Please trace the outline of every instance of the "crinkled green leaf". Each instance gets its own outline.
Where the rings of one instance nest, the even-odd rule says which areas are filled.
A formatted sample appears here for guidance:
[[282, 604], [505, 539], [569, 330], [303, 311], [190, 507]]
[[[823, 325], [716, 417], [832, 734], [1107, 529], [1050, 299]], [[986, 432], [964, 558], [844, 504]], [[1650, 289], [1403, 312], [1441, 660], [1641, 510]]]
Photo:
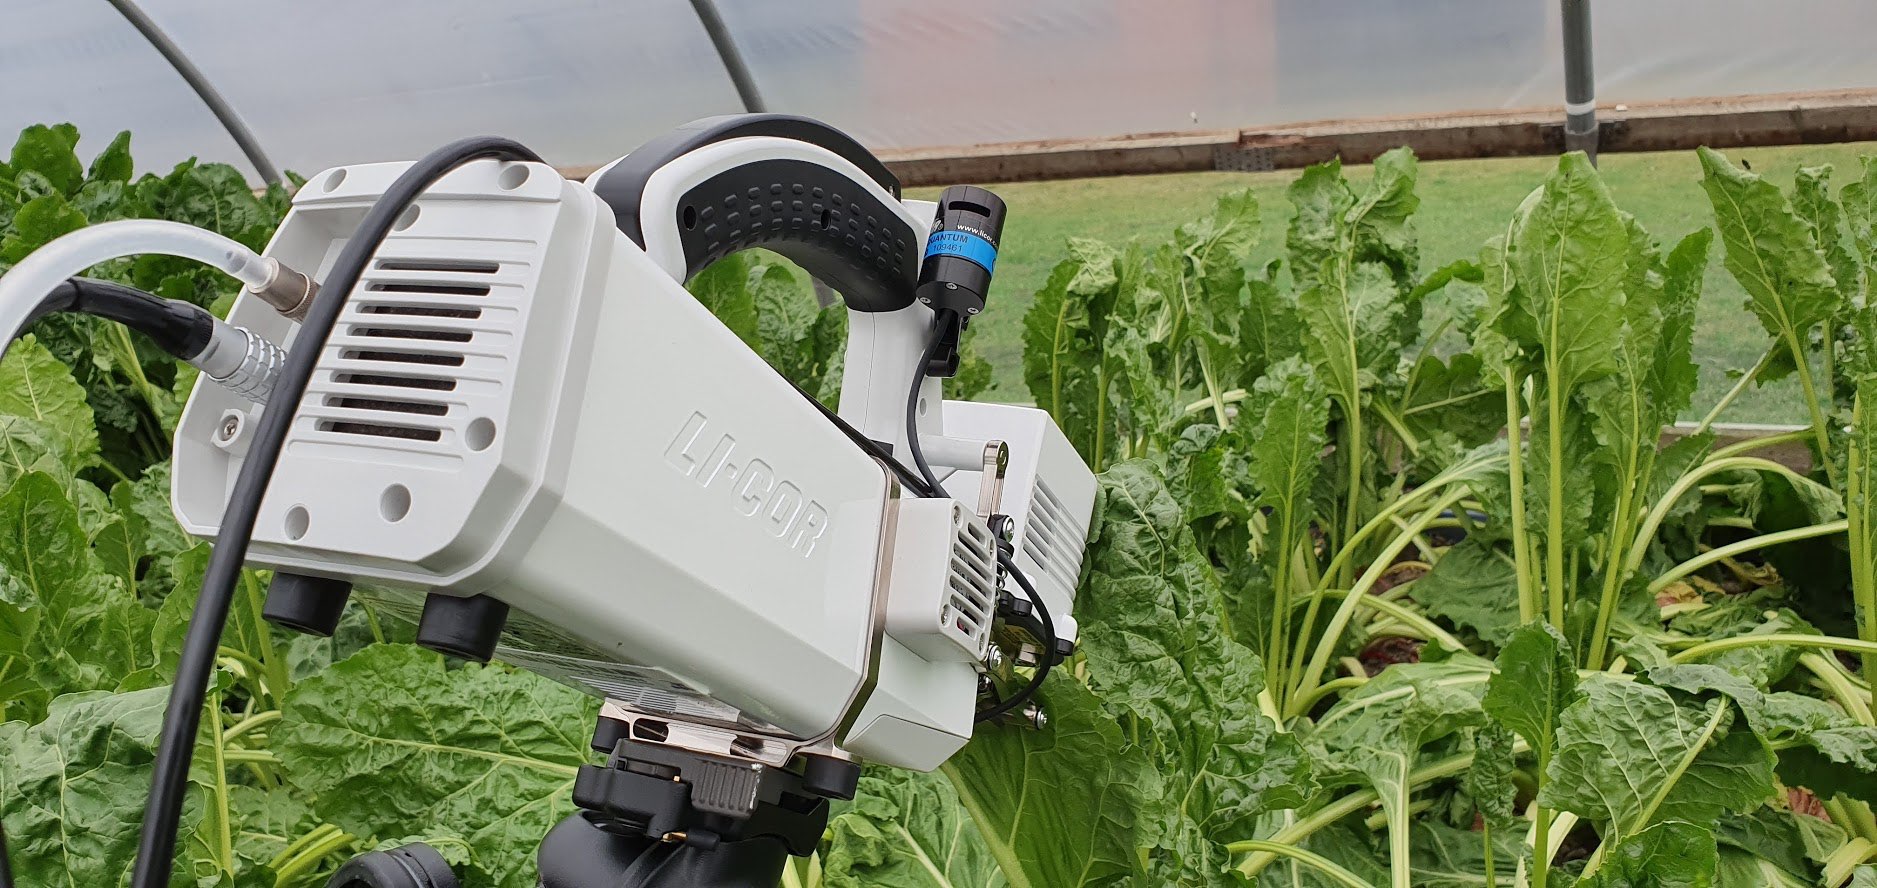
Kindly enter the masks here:
[[831, 820], [823, 855], [825, 883], [831, 888], [997, 888], [1007, 883], [950, 783], [943, 776], [876, 768], [863, 776], [856, 801]]
[[1308, 167], [1289, 187], [1287, 193], [1296, 212], [1288, 228], [1287, 242], [1292, 277], [1297, 292], [1302, 292], [1316, 285], [1328, 260], [1343, 252], [1346, 241], [1346, 215], [1355, 202], [1355, 197], [1342, 177], [1340, 157]]
[[[1299, 548], [1308, 536], [1316, 516], [1311, 494], [1320, 470], [1320, 454], [1327, 441], [1329, 403], [1313, 372], [1298, 358], [1292, 357], [1276, 365], [1254, 388], [1242, 407], [1235, 448], [1247, 455], [1250, 479], [1259, 496], [1255, 506], [1268, 510], [1265, 561], [1274, 582], [1291, 584], [1302, 568], [1297, 563]], [[1283, 657], [1287, 647], [1275, 633], [1280, 621], [1267, 617], [1270, 626], [1244, 627], [1262, 639], [1265, 656]]]
[[1167, 785], [1167, 806], [1146, 829], [1152, 844], [1170, 857], [1160, 875], [1170, 884], [1207, 886], [1222, 875], [1231, 862], [1220, 843], [1248, 833], [1263, 811], [1299, 806], [1310, 791], [1307, 765], [1291, 735], [1283, 734], [1259, 710], [1255, 698], [1263, 683], [1262, 664], [1250, 649], [1233, 640], [1225, 618], [1226, 604], [1214, 573], [1198, 554], [1179, 502], [1172, 497], [1152, 463], [1131, 460], [1105, 472], [1085, 582], [1077, 612], [1091, 683], [1108, 708], [1140, 726], [1140, 735]]
[[1088, 463], [1099, 469], [1113, 445], [1111, 430], [1102, 415], [1103, 395], [1100, 375], [1103, 365], [1101, 353], [1107, 313], [1117, 281], [1113, 251], [1097, 242], [1072, 240], [1069, 258], [1058, 264], [1024, 316], [1024, 377], [1037, 406], [1048, 412]]
[[0, 361], [0, 413], [27, 418], [43, 424], [61, 436], [65, 455], [74, 471], [88, 466], [98, 453], [98, 437], [92, 413], [83, 389], [74, 380], [69, 369], [30, 335], [8, 347], [5, 359]]
[[1423, 465], [1443, 467], [1459, 453], [1489, 442], [1504, 428], [1506, 421], [1503, 392], [1491, 380], [1478, 355], [1462, 352], [1446, 360], [1431, 354], [1423, 356], [1409, 372], [1411, 388], [1403, 397], [1401, 419], [1428, 454]]
[[1316, 286], [1298, 293], [1299, 314], [1303, 322], [1305, 348], [1331, 395], [1339, 399], [1346, 411], [1360, 408], [1363, 396], [1398, 359], [1402, 342], [1396, 337], [1404, 308], [1384, 265], [1363, 262], [1349, 269], [1346, 275], [1324, 275]]
[[751, 348], [760, 348], [761, 341], [758, 335], [759, 315], [755, 295], [749, 285], [751, 259], [745, 254], [735, 254], [713, 264], [694, 275], [687, 285], [688, 290], [727, 327]]
[[1516, 629], [1501, 650], [1495, 664], [1496, 670], [1480, 704], [1492, 718], [1517, 734], [1544, 760], [1549, 761], [1563, 713], [1581, 700], [1573, 656], [1561, 633], [1549, 624], [1535, 622]]
[[1581, 152], [1563, 155], [1543, 186], [1520, 207], [1512, 228], [1508, 263], [1516, 279], [1520, 308], [1533, 320], [1532, 338], [1520, 343], [1554, 371], [1547, 384], [1567, 398], [1580, 383], [1614, 371], [1613, 354], [1623, 326], [1623, 293], [1630, 239], [1626, 223], [1588, 159]]
[[1795, 214], [1812, 228], [1815, 241], [1838, 287], [1846, 300], [1856, 297], [1860, 273], [1858, 262], [1846, 244], [1843, 209], [1830, 193], [1829, 180], [1834, 168], [1829, 164], [1801, 167], [1796, 171], [1791, 197], [1791, 205]]
[[442, 657], [414, 646], [374, 646], [293, 687], [285, 700], [283, 719], [274, 732], [275, 750], [295, 785], [311, 795], [317, 815], [357, 835], [401, 835], [438, 826], [461, 832], [502, 887], [526, 888], [534, 883], [534, 851], [545, 832], [572, 809], [570, 794], [577, 766], [590, 760], [587, 745], [595, 706], [590, 698], [547, 679], [499, 666], [467, 666], [447, 670]]
[[1846, 185], [1841, 194], [1844, 217], [1853, 247], [1853, 253], [1858, 261], [1861, 286], [1859, 290], [1868, 293], [1877, 280], [1877, 155], [1860, 157], [1860, 179]]
[[1578, 888], [1707, 888], [1715, 884], [1717, 853], [1713, 832], [1692, 823], [1672, 820], [1656, 824], [1625, 839], [1607, 852], [1600, 869], [1592, 876], [1578, 882]]
[[22, 584], [34, 600], [38, 623], [19, 665], [27, 668], [34, 682], [48, 695], [87, 690], [111, 690], [128, 676], [153, 664], [149, 631], [154, 615], [137, 602], [121, 578], [111, 576], [95, 560], [75, 509], [59, 483], [48, 475], [34, 473], [23, 477], [0, 497], [0, 541], [0, 567]]
[[0, 808], [14, 874], [20, 885], [89, 888], [126, 884], [136, 848], [152, 762], [169, 688], [153, 688], [124, 694], [93, 692], [69, 694], [55, 699], [43, 722], [30, 726], [17, 720], [0, 725]]
[[174, 517], [170, 503], [170, 465], [166, 462], [154, 466], [139, 479], [116, 483], [110, 494], [112, 509], [124, 520], [132, 547], [143, 564], [142, 574], [137, 584], [138, 595], [146, 601], [162, 601], [174, 587], [175, 574], [170, 566], [177, 556], [196, 545], [197, 541], [185, 533]]
[[1162, 790], [1159, 775], [1141, 748], [1129, 746], [1116, 722], [1084, 686], [1059, 671], [1051, 675], [1042, 692], [1050, 720], [1042, 730], [981, 726], [968, 745], [941, 766], [992, 855], [1013, 888], [1076, 888], [1124, 884], [1143, 868], [1138, 853], [1150, 834], [1144, 811], [1158, 805]]
[[1513, 821], [1516, 788], [1511, 777], [1517, 764], [1514, 752], [1514, 734], [1501, 724], [1493, 723], [1478, 728], [1474, 735], [1475, 758], [1465, 777], [1465, 787], [1483, 823], [1497, 829], [1507, 829]]
[[1519, 625], [1516, 569], [1511, 555], [1484, 538], [1471, 535], [1443, 553], [1430, 572], [1414, 582], [1411, 595], [1427, 616], [1446, 619], [1457, 626], [1472, 630], [1482, 639], [1494, 645], [1503, 645]]
[[1541, 799], [1547, 805], [1595, 820], [1604, 837], [1636, 835], [1641, 828], [1667, 819], [1709, 823], [1723, 812], [1751, 810], [1773, 794], [1773, 755], [1767, 744], [1752, 732], [1731, 730], [1735, 710], [1726, 699], [1684, 699], [1660, 687], [1596, 676], [1583, 683], [1584, 695], [1562, 713], [1557, 734], [1558, 749], [1551, 761]]

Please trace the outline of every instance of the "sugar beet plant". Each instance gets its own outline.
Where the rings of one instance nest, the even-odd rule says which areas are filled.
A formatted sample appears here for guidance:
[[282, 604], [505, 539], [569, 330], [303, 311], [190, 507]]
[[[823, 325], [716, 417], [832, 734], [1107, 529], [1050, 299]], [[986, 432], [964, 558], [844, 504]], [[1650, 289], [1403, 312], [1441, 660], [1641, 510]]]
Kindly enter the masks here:
[[[1241, 875], [1265, 884], [1844, 885], [1870, 857], [1871, 683], [1851, 665], [1873, 649], [1868, 381], [1875, 165], [1835, 196], [1824, 168], [1802, 170], [1790, 194], [1704, 150], [1700, 157], [1716, 226], [1663, 246], [1616, 205], [1584, 157], [1568, 155], [1479, 254], [1421, 272], [1412, 234], [1414, 160], [1406, 151], [1384, 155], [1359, 189], [1332, 163], [1307, 170], [1293, 185], [1285, 265], [1246, 270], [1259, 211], [1241, 191], [1161, 246], [1073, 243], [1026, 319], [1026, 376], [1039, 403], [1055, 413], [1090, 460], [1110, 468], [1081, 606], [1090, 610], [1082, 678], [1189, 814], [1192, 800], [1244, 799], [1231, 826], [1204, 830]], [[1137, 615], [1114, 622], [1106, 580], [1121, 538], [1153, 526], [1160, 559], [1126, 559], [1139, 572], [1199, 576], [1147, 606], [1186, 621], [1194, 600], [1208, 603], [1225, 635], [1263, 668], [1207, 693], [1257, 700], [1262, 769], [1207, 768], [1183, 784], [1166, 765], [1193, 757], [1191, 742], [1140, 732], [1128, 684], [1178, 688], [1172, 677], [1141, 674], [1182, 661], [1138, 644]], [[1717, 251], [1768, 333], [1766, 354], [1696, 426], [1664, 439], [1695, 393], [1694, 321], [1705, 270]], [[1799, 376], [1812, 423], [1791, 433], [1717, 448], [1713, 426], [1741, 390], [1787, 374]], [[1160, 840], [1181, 818], [1137, 805], [1143, 871], [1206, 846]], [[1815, 471], [1798, 471], [1755, 452], [1792, 439], [1811, 444]], [[1224, 793], [1235, 775], [1260, 792]], [[1205, 871], [1182, 884], [1228, 884]]]
[[[1082, 649], [1046, 686], [1050, 724], [1041, 731], [988, 728], [936, 775], [869, 771], [858, 800], [837, 812], [818, 854], [787, 871], [789, 886], [1078, 888], [1082, 886], [1877, 885], [1877, 728], [1871, 686], [1877, 655], [1877, 532], [1868, 493], [1877, 482], [1877, 319], [1868, 300], [1877, 252], [1877, 162], [1834, 194], [1826, 168], [1802, 170], [1789, 194], [1705, 151], [1701, 155], [1715, 227], [1663, 245], [1619, 209], [1582, 156], [1566, 156], [1478, 255], [1424, 260], [1414, 238], [1416, 163], [1397, 150], [1358, 185], [1329, 163], [1296, 178], [1281, 261], [1247, 267], [1265, 228], [1251, 192], [1235, 191], [1161, 243], [1073, 241], [1024, 318], [1024, 379], [1102, 478], [1078, 606]], [[0, 368], [0, 811], [23, 884], [117, 885], [127, 872], [163, 698], [206, 554], [168, 518], [164, 441], [189, 380], [108, 331], [42, 323]], [[356, 606], [333, 641], [284, 636], [257, 619], [264, 577], [246, 577], [203, 722], [179, 885], [316, 886], [347, 855], [420, 837], [442, 850], [474, 884], [529, 886], [538, 837], [568, 809], [593, 703], [555, 684], [499, 665], [460, 667], [400, 642], [408, 629]], [[227, 168], [191, 164], [133, 181], [124, 137], [83, 167], [70, 128], [32, 128], [0, 171], [0, 263], [90, 220], [147, 214], [209, 223], [257, 245], [281, 214], [283, 193], [254, 197]], [[817, 307], [794, 270], [745, 256], [707, 270], [692, 291], [787, 377], [824, 400], [838, 393], [843, 314]], [[1706, 419], [1663, 444], [1695, 392], [1694, 317], [1704, 272], [1717, 252], [1767, 331], [1766, 353]], [[1813, 421], [1793, 433], [1718, 447], [1714, 426], [1741, 390], [1796, 374]], [[227, 283], [180, 268], [136, 262], [99, 272], [216, 305]], [[1758, 450], [1783, 440], [1812, 448], [1810, 471], [1767, 460]], [[990, 368], [975, 362], [953, 396], [983, 388]]]

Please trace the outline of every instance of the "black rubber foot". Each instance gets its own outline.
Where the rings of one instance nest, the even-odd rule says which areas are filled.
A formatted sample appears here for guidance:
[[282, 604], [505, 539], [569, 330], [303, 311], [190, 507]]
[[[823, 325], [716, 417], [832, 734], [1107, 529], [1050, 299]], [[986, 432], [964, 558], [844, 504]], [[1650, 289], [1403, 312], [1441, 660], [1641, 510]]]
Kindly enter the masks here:
[[282, 572], [276, 572], [269, 585], [263, 608], [263, 616], [269, 623], [313, 635], [329, 637], [336, 631], [347, 604], [353, 585], [347, 581]]
[[505, 603], [485, 595], [462, 597], [441, 593], [432, 593], [427, 596], [416, 637], [416, 644], [446, 655], [486, 663], [493, 655], [506, 622], [509, 607]]
[[831, 799], [851, 800], [855, 798], [859, 779], [861, 775], [861, 766], [855, 762], [830, 756], [805, 753], [802, 780], [803, 789], [821, 797]]
[[425, 844], [415, 843], [384, 851], [365, 854], [344, 864], [327, 883], [327, 888], [461, 888], [460, 882], [438, 851]]

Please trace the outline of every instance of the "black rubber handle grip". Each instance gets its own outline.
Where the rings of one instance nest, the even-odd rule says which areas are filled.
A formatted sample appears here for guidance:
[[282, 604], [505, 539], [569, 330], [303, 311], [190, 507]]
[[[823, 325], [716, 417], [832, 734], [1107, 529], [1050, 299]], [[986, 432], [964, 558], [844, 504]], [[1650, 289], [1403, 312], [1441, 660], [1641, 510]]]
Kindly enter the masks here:
[[647, 143], [604, 173], [591, 187], [613, 209], [619, 229], [643, 248], [646, 227], [668, 223], [675, 226], [686, 264], [686, 279], [722, 257], [747, 248], [764, 247], [786, 256], [841, 293], [849, 308], [862, 311], [894, 311], [912, 304], [919, 264], [917, 233], [895, 207], [889, 207], [853, 178], [821, 164], [782, 158], [756, 160], [721, 172], [685, 191], [667, 219], [642, 219], [644, 190], [651, 176], [671, 161], [705, 145], [739, 137], [768, 136], [793, 139], [822, 147], [854, 164], [896, 199], [900, 185], [882, 163], [846, 134], [812, 119], [787, 115], [757, 114], [714, 117], [696, 121]]

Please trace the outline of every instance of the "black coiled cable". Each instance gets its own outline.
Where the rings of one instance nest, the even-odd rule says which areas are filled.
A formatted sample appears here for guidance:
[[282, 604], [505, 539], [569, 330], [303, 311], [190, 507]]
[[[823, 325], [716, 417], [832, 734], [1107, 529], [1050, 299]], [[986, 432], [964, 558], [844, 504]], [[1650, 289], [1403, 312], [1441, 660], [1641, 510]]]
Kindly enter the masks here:
[[537, 154], [510, 139], [477, 136], [452, 143], [430, 153], [403, 173], [374, 204], [338, 256], [312, 304], [269, 398], [275, 409], [264, 411], [231, 494], [191, 619], [166, 711], [132, 879], [133, 888], [167, 888], [172, 870], [180, 816], [199, 721], [220, 639], [262, 502], [298, 406], [336, 321], [370, 260], [399, 217], [427, 188], [455, 168], [480, 159], [540, 162]]

